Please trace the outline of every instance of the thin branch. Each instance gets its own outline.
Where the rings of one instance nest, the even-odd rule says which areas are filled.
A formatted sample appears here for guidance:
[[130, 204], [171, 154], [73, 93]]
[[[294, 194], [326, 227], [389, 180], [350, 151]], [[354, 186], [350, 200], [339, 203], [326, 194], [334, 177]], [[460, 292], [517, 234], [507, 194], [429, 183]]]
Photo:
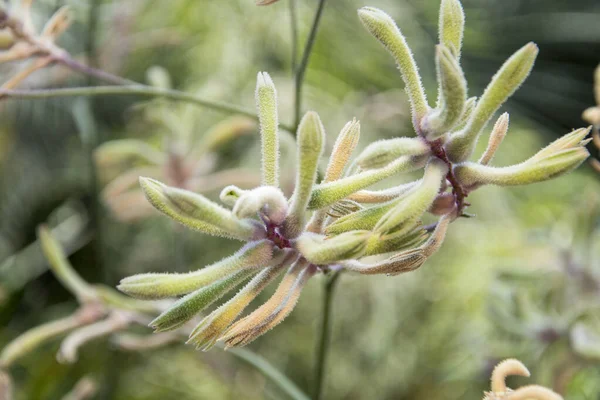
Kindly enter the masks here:
[[297, 65], [297, 57], [298, 35], [298, 29], [297, 8], [297, 4], [296, 0], [289, 0], [290, 23], [291, 35], [291, 69], [293, 77], [296, 73]]
[[[101, 86], [29, 90], [4, 90], [0, 89], [0, 97], [28, 99], [43, 99], [57, 97], [64, 97], [85, 96], [90, 97], [115, 95], [149, 97], [163, 97], [172, 100], [186, 102], [207, 108], [227, 114], [240, 114], [256, 120], [259, 120], [255, 113], [242, 107], [223, 102], [209, 100], [198, 96], [175, 90], [161, 89], [143, 85], [130, 85], [126, 86]], [[290, 132], [293, 132], [293, 127], [280, 123], [280, 127]]]
[[286, 376], [274, 367], [264, 358], [248, 350], [241, 348], [234, 348], [226, 350], [253, 367], [274, 383], [291, 398], [295, 400], [309, 400], [311, 399]]
[[318, 7], [314, 17], [310, 33], [306, 42], [301, 61], [296, 72], [295, 87], [295, 108], [294, 127], [295, 129], [291, 132], [295, 132], [300, 122], [302, 106], [302, 93], [305, 74], [315, 41], [318, 29], [326, 0], [319, 0]]
[[315, 375], [313, 400], [321, 400], [323, 397], [323, 392], [325, 373], [325, 368], [329, 346], [331, 333], [331, 311], [335, 288], [340, 276], [341, 271], [337, 271], [325, 281], [322, 305], [318, 347], [317, 350], [317, 357], [315, 363]]

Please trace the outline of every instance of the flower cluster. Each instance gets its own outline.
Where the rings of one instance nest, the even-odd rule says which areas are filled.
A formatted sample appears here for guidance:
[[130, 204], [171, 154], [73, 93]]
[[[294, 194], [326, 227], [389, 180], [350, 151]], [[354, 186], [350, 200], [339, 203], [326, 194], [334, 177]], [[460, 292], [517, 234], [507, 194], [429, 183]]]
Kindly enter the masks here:
[[[439, 87], [437, 105], [431, 108], [426, 98], [416, 64], [404, 38], [392, 19], [382, 11], [367, 6], [357, 12], [366, 29], [387, 48], [397, 62], [409, 95], [416, 137], [401, 137], [372, 143], [352, 160], [352, 154], [359, 140], [360, 126], [354, 119], [344, 126], [337, 138], [321, 181], [317, 182], [319, 161], [324, 151], [325, 131], [316, 112], [306, 112], [297, 129], [297, 167], [293, 194], [288, 200], [279, 187], [279, 141], [276, 87], [267, 73], [258, 73], [256, 101], [260, 124], [262, 156], [262, 185], [249, 191], [230, 185], [221, 192], [220, 199], [228, 208], [223, 207], [196, 193], [168, 186], [152, 178], [139, 178], [142, 188], [149, 202], [161, 212], [184, 225], [207, 234], [248, 242], [238, 252], [208, 267], [185, 274], [153, 273], [137, 275], [123, 279], [118, 289], [134, 297], [151, 300], [184, 295], [150, 324], [157, 331], [171, 330], [181, 326], [228, 292], [250, 280], [238, 293], [203, 319], [190, 334], [189, 342], [205, 350], [222, 340], [226, 347], [245, 345], [277, 325], [292, 311], [306, 282], [314, 275], [332, 270], [345, 270], [362, 274], [381, 274], [394, 275], [417, 269], [441, 247], [450, 222], [465, 214], [468, 193], [484, 185], [522, 185], [546, 180], [576, 168], [590, 155], [584, 147], [589, 129], [576, 130], [555, 141], [524, 162], [510, 167], [493, 167], [489, 165], [508, 129], [508, 114], [503, 114], [493, 127], [487, 149], [477, 162], [468, 161], [479, 137], [496, 111], [521, 84], [531, 71], [538, 48], [531, 42], [507, 59], [479, 99], [467, 97], [467, 85], [460, 64], [464, 17], [459, 0], [442, 0], [440, 14], [440, 42], [435, 51]], [[256, 296], [282, 273], [283, 278], [271, 299], [242, 319], [237, 318]], [[393, 176], [423, 169], [422, 179], [381, 190], [366, 190], [369, 186]], [[377, 255], [389, 255], [380, 261], [368, 262], [361, 258]], [[430, 216], [437, 216], [437, 222], [425, 224]]]

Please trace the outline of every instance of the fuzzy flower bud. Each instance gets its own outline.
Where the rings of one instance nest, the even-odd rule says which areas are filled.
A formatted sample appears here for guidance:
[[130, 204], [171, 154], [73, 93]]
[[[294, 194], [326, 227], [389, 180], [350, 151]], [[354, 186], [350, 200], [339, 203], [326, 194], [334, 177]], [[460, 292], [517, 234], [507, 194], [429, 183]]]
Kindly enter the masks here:
[[458, 60], [460, 57], [463, 35], [465, 18], [463, 9], [459, 0], [442, 0], [441, 3], [439, 15], [439, 42], [451, 51], [454, 57]]
[[303, 234], [297, 239], [296, 246], [302, 255], [310, 262], [317, 265], [327, 265], [342, 260], [361, 257], [366, 247], [368, 238], [372, 235], [370, 231], [351, 231], [329, 238], [325, 238], [324, 236], [308, 232]]
[[285, 219], [287, 215], [288, 207], [287, 200], [281, 190], [277, 188], [269, 186], [263, 186], [246, 192], [237, 200], [233, 209], [233, 214], [239, 218], [247, 218], [255, 216], [257, 212], [261, 212], [270, 222], [276, 225], [280, 225]]
[[420, 156], [430, 153], [430, 148], [424, 140], [417, 138], [400, 137], [396, 138], [376, 141], [366, 147], [356, 159], [356, 164], [365, 170], [382, 168], [388, 165], [392, 162], [403, 156]]
[[267, 72], [259, 72], [257, 76], [257, 83], [255, 96], [260, 125], [262, 156], [262, 184], [277, 187], [279, 178], [279, 150], [278, 127], [277, 96], [276, 90], [272, 80]]

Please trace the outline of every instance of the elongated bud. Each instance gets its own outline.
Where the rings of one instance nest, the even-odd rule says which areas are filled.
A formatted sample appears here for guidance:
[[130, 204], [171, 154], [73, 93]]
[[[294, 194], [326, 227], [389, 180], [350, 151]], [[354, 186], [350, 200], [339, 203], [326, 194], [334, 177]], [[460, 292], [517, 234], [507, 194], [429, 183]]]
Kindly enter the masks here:
[[324, 182], [330, 182], [341, 178], [344, 170], [353, 151], [358, 143], [360, 135], [360, 122], [354, 119], [345, 125], [338, 136], [334, 145], [326, 171]]
[[220, 200], [225, 204], [229, 206], [233, 207], [240, 197], [244, 195], [247, 191], [240, 188], [234, 185], [229, 185], [222, 190], [219, 196]]
[[281, 322], [292, 311], [296, 304], [303, 287], [310, 277], [314, 275], [316, 268], [307, 268], [308, 263], [304, 260], [300, 260], [290, 267], [286, 274], [269, 300], [247, 316], [234, 323], [223, 335], [220, 340], [226, 343], [226, 347], [243, 346], [249, 343]]
[[60, 281], [62, 285], [74, 295], [79, 301], [83, 302], [95, 299], [96, 297], [94, 289], [84, 280], [79, 276], [67, 259], [62, 247], [45, 226], [40, 226], [37, 232], [45, 258], [48, 260], [51, 269], [56, 278]]
[[457, 61], [449, 49], [439, 44], [436, 48], [436, 64], [439, 88], [438, 89], [439, 96], [438, 107], [422, 119], [421, 126], [421, 131], [424, 132], [428, 140], [433, 140], [443, 135], [451, 130], [458, 122], [463, 112], [466, 100], [467, 84], [462, 71]]
[[211, 348], [230, 325], [257, 296], [279, 275], [282, 270], [281, 266], [274, 266], [264, 270], [257, 275], [229, 301], [221, 306], [206, 317], [198, 324], [190, 334], [188, 342], [195, 345], [197, 349], [201, 349], [205, 351]]
[[340, 218], [349, 214], [357, 212], [365, 208], [358, 203], [347, 199], [343, 199], [338, 202], [333, 204], [330, 209], [327, 213], [330, 216], [334, 218]]
[[63, 6], [58, 10], [54, 13], [50, 20], [46, 23], [40, 35], [53, 41], [57, 39], [62, 33], [68, 29], [72, 22], [72, 15], [69, 6]]
[[106, 142], [99, 146], [94, 153], [94, 158], [99, 168], [108, 168], [125, 164], [162, 165], [166, 160], [165, 155], [143, 141], [132, 139], [123, 139]]
[[389, 234], [399, 232], [406, 232], [414, 226], [414, 222], [420, 218], [431, 205], [438, 194], [444, 178], [449, 169], [440, 159], [431, 159], [425, 170], [425, 173], [420, 185], [416, 188], [385, 215], [381, 219], [374, 228], [374, 232], [382, 234]]
[[262, 184], [277, 187], [279, 179], [279, 149], [278, 126], [277, 97], [276, 90], [272, 80], [267, 72], [259, 72], [257, 76], [256, 96], [256, 103], [260, 124], [262, 156]]
[[493, 370], [491, 378], [491, 391], [497, 393], [503, 393], [507, 391], [507, 387], [505, 381], [506, 377], [515, 375], [529, 377], [530, 373], [526, 366], [518, 360], [514, 359], [507, 359], [498, 364]]
[[535, 44], [530, 42], [519, 50], [508, 59], [494, 76], [481, 97], [466, 127], [452, 136], [447, 146], [448, 157], [454, 162], [462, 162], [470, 157], [481, 132], [493, 115], [506, 100], [515, 92], [528, 76], [532, 68], [538, 53], [538, 48]]
[[389, 201], [397, 198], [416, 186], [420, 181], [414, 181], [408, 183], [399, 185], [391, 188], [379, 190], [362, 190], [351, 194], [348, 198], [353, 201], [360, 203], [380, 203]]
[[225, 278], [242, 270], [258, 267], [264, 267], [272, 263], [273, 247], [271, 243], [265, 240], [248, 244], [231, 256], [197, 271], [182, 274], [162, 273], [145, 273], [123, 278], [117, 288], [121, 291], [133, 297], [144, 299], [159, 299], [186, 294]]
[[455, 167], [455, 175], [462, 185], [470, 188], [474, 188], [488, 184], [502, 186], [524, 185], [544, 181], [556, 177], [569, 172], [578, 167], [589, 156], [589, 152], [584, 148], [575, 148], [573, 149], [563, 150], [539, 160], [532, 162], [527, 161], [523, 163], [508, 167], [493, 167], [472, 163], [465, 163]]
[[360, 257], [363, 254], [366, 247], [367, 241], [371, 234], [369, 231], [350, 231], [330, 238], [326, 238], [320, 235], [307, 232], [300, 236], [296, 242], [296, 246], [302, 255], [310, 262], [317, 265], [326, 265], [343, 260]]
[[464, 28], [465, 17], [461, 3], [457, 0], [442, 0], [439, 15], [439, 42], [450, 50], [457, 61], [460, 57]]
[[353, 230], [372, 230], [382, 217], [399, 203], [403, 199], [411, 193], [407, 192], [391, 201], [355, 212], [341, 217], [331, 224], [324, 230], [327, 235], [334, 235]]
[[462, 129], [466, 126], [472, 115], [477, 103], [477, 97], [471, 97], [466, 100], [463, 111], [456, 125], [453, 129], [453, 131], [458, 131]]
[[240, 271], [193, 292], [181, 298], [172, 305], [149, 324], [156, 332], [160, 332], [172, 330], [181, 326], [193, 318], [197, 314], [247, 279], [259, 271], [252, 269]]
[[190, 228], [212, 235], [244, 240], [249, 240], [260, 234], [257, 226], [250, 221], [239, 220], [228, 210], [198, 194], [184, 190], [167, 186], [158, 181], [148, 178], [140, 177], [140, 184], [148, 200], [156, 209], [178, 222]]
[[401, 137], [392, 139], [380, 140], [372, 143], [363, 150], [356, 160], [356, 164], [365, 170], [372, 169], [382, 168], [394, 161], [403, 156], [419, 156], [429, 154], [430, 148], [424, 140], [416, 138]]
[[411, 105], [413, 122], [416, 131], [419, 131], [420, 120], [425, 116], [429, 108], [416, 63], [404, 37], [390, 16], [378, 9], [371, 7], [364, 7], [358, 10], [359, 17], [364, 25], [375, 38], [381, 42], [392, 55], [396, 61], [406, 87]]
[[259, 211], [272, 223], [276, 225], [280, 225], [286, 217], [288, 209], [287, 200], [281, 190], [277, 188], [269, 186], [264, 186], [249, 191], [242, 195], [236, 203], [233, 209], [233, 214], [239, 218], [247, 218], [255, 216]]
[[325, 132], [319, 116], [314, 112], [308, 112], [302, 119], [298, 128], [298, 167], [295, 188], [291, 200], [290, 211], [284, 227], [285, 233], [288, 238], [294, 238], [298, 236], [304, 228], [307, 208], [315, 182], [318, 165], [318, 162], [322, 154], [325, 140]]
[[527, 400], [531, 399], [548, 400], [563, 400], [563, 397], [558, 394], [550, 389], [537, 385], [530, 385], [514, 390], [510, 395], [510, 400]]
[[401, 172], [407, 172], [420, 169], [426, 164], [428, 156], [403, 156], [382, 168], [365, 171], [358, 174], [349, 176], [332, 182], [316, 185], [312, 193], [309, 205], [309, 209], [317, 209], [329, 206], [338, 201], [345, 198], [358, 191]]
[[490, 135], [487, 148], [481, 157], [478, 162], [479, 164], [486, 165], [490, 163], [503, 140], [508, 130], [509, 124], [509, 113], [503, 113], [498, 119], [495, 124]]
[[581, 128], [573, 131], [557, 139], [541, 150], [528, 160], [527, 162], [535, 162], [563, 150], [581, 147], [585, 147], [589, 141], [586, 138], [589, 134], [592, 128], [588, 127], [589, 128]]
[[392, 252], [397, 252], [415, 248], [423, 244], [428, 239], [429, 235], [426, 230], [416, 226], [414, 229], [406, 233], [401, 232], [388, 235], [373, 234], [367, 244], [364, 256], [368, 256], [384, 254]]

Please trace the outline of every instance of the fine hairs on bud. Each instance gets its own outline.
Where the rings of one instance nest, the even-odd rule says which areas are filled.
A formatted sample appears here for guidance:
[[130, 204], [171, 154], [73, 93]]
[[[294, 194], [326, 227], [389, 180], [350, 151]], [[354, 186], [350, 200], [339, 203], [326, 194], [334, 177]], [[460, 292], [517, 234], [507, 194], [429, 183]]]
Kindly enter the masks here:
[[419, 138], [401, 137], [397, 138], [380, 140], [372, 143], [363, 150], [356, 160], [356, 164], [365, 170], [372, 169], [382, 168], [403, 156], [419, 156], [428, 154], [432, 151], [425, 141]]
[[509, 113], [503, 113], [498, 119], [495, 124], [490, 135], [487, 148], [479, 160], [478, 163], [482, 165], [488, 165], [491, 161], [507, 133], [509, 125]]
[[360, 122], [354, 119], [344, 126], [338, 136], [334, 145], [326, 171], [324, 182], [329, 182], [337, 180], [341, 177], [353, 151], [358, 143], [360, 136]]
[[316, 178], [318, 165], [318, 162], [323, 152], [325, 140], [325, 130], [317, 113], [313, 112], [307, 112], [302, 119], [298, 128], [298, 147], [296, 181], [295, 188], [291, 199], [290, 210], [285, 222], [284, 229], [286, 236], [291, 239], [296, 237], [303, 231], [305, 224], [306, 212]]
[[484, 400], [510, 399], [521, 400], [535, 399], [540, 400], [563, 400], [562, 396], [549, 389], [535, 385], [531, 385], [512, 390], [508, 388], [505, 381], [508, 376], [514, 375], [528, 377], [530, 376], [530, 372], [519, 360], [513, 359], [507, 359], [498, 364], [492, 373], [491, 382], [491, 392], [485, 393]]
[[278, 126], [277, 96], [275, 87], [271, 78], [267, 72], [259, 72], [257, 76], [256, 96], [256, 104], [260, 125], [262, 156], [262, 181], [263, 185], [278, 186], [279, 174], [279, 149]]
[[307, 260], [316, 265], [326, 265], [343, 260], [354, 258], [358, 258], [363, 254], [367, 244], [367, 240], [371, 235], [371, 231], [351, 231], [326, 239], [321, 235], [306, 232], [297, 239], [296, 246]]
[[233, 214], [239, 218], [248, 218], [254, 216], [257, 212], [261, 212], [270, 222], [278, 226], [286, 219], [288, 207], [287, 200], [281, 190], [277, 188], [269, 186], [262, 186], [244, 193], [236, 202], [233, 209]]
[[449, 49], [457, 60], [460, 59], [465, 19], [464, 12], [460, 1], [456, 0], [442, 0], [441, 3], [439, 15], [439, 43]]
[[412, 110], [413, 125], [418, 132], [420, 121], [425, 115], [428, 112], [429, 108], [416, 63], [403, 35], [391, 17], [384, 12], [374, 7], [363, 7], [358, 12], [359, 17], [363, 24], [372, 35], [384, 45], [386, 49], [390, 52], [396, 61], [406, 87]]

